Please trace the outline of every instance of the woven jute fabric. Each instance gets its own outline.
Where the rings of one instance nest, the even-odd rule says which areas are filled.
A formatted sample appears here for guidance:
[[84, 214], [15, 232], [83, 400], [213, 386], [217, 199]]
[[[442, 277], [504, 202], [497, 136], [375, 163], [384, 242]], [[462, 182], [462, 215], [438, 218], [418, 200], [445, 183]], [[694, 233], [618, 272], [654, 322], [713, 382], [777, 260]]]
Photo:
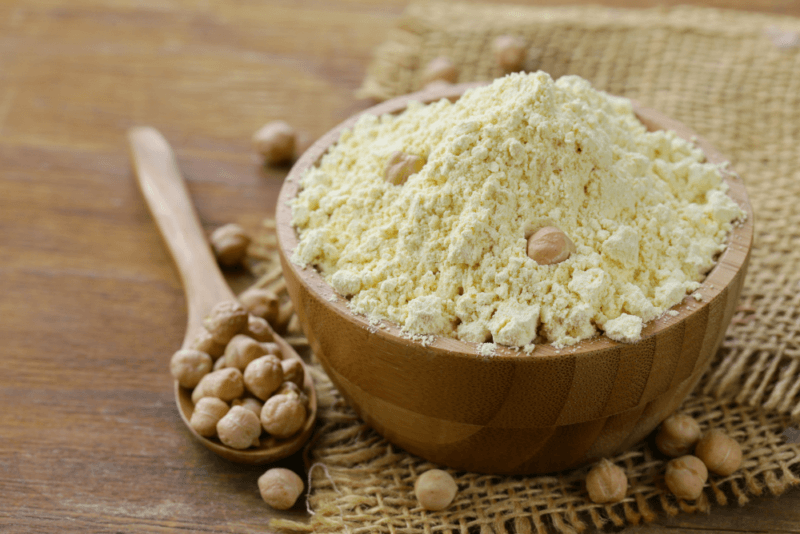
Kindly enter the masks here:
[[[679, 411], [696, 417], [703, 429], [722, 428], [743, 446], [743, 468], [726, 478], [712, 474], [702, 496], [696, 502], [678, 501], [666, 490], [663, 477], [666, 459], [647, 441], [610, 460], [625, 468], [630, 484], [626, 499], [615, 505], [596, 505], [589, 501], [583, 482], [589, 467], [547, 476], [494, 476], [449, 470], [460, 488], [452, 506], [441, 512], [422, 511], [413, 495], [415, 477], [434, 465], [394, 447], [363, 423], [346, 404], [319, 367], [313, 369], [319, 396], [319, 427], [308, 451], [310, 522], [273, 521], [273, 527], [321, 532], [382, 533], [441, 532], [517, 533], [578, 532], [591, 528], [648, 522], [663, 514], [714, 510], [718, 505], [745, 504], [752, 495], [779, 494], [800, 481], [800, 433], [795, 429], [800, 419], [800, 35], [800, 20], [699, 8], [684, 7], [667, 10], [620, 10], [595, 7], [550, 8], [425, 2], [411, 5], [385, 43], [378, 48], [360, 94], [381, 100], [420, 89], [421, 70], [433, 58], [446, 55], [458, 66], [461, 82], [491, 79], [502, 74], [494, 62], [490, 44], [497, 35], [514, 34], [527, 42], [526, 70], [544, 70], [556, 78], [569, 73], [585, 77], [598, 89], [635, 99], [690, 126], [725, 154], [745, 181], [756, 218], [754, 248], [741, 302], [720, 350], [700, 385]], [[275, 246], [269, 224], [264, 227], [264, 248]], [[281, 284], [272, 264], [263, 283]]]

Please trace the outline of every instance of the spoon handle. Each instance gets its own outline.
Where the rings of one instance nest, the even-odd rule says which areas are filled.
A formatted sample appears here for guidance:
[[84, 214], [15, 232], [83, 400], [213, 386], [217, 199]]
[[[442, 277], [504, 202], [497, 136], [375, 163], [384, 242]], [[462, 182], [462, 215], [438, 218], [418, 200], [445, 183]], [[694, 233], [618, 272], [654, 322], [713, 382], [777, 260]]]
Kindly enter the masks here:
[[179, 271], [187, 298], [188, 318], [186, 333], [183, 344], [185, 349], [199, 333], [202, 327], [202, 320], [216, 303], [235, 298], [218, 268], [180, 172], [173, 152], [165, 138], [153, 127], [133, 127], [128, 132], [131, 157], [140, 188], [152, 215]]

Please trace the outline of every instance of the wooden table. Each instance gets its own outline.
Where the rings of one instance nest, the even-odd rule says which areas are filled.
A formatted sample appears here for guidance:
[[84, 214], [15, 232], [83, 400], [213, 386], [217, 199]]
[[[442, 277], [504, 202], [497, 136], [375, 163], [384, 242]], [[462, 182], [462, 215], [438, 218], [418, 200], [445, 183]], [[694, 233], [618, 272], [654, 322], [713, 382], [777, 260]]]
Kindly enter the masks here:
[[[353, 99], [372, 53], [403, 10], [404, 0], [299, 0], [190, 0], [4, 0], [0, 6], [0, 369], [0, 532], [263, 532], [274, 513], [260, 500], [255, 481], [264, 469], [238, 466], [221, 460], [193, 442], [173, 406], [167, 361], [181, 341], [186, 320], [183, 293], [174, 268], [136, 186], [127, 154], [125, 130], [132, 125], [151, 124], [161, 130], [174, 146], [204, 225], [209, 229], [231, 221], [253, 229], [272, 211], [286, 168], [263, 168], [250, 149], [250, 134], [268, 120], [284, 119], [313, 138], [369, 103]], [[800, 490], [778, 499], [757, 499], [746, 507], [718, 509], [713, 516], [680, 516], [634, 532], [687, 531], [800, 532]], [[753, 7], [746, 0], [715, 0], [711, 4], [800, 16], [800, 3], [774, 0]], [[609, 6], [656, 5], [656, 1], [608, 0]], [[238, 290], [248, 283], [246, 275], [230, 278]], [[281, 515], [302, 519], [306, 512], [299, 507]], [[299, 465], [296, 457], [282, 464]]]

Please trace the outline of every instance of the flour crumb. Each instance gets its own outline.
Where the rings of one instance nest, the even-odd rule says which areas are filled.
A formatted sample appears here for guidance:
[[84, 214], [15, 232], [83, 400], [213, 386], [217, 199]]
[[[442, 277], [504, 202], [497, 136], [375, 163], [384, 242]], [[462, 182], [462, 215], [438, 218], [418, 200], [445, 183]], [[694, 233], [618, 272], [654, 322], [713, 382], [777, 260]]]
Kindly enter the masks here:
[[606, 335], [613, 340], [626, 343], [631, 343], [637, 341], [641, 338], [641, 333], [643, 326], [642, 318], [627, 314], [623, 314], [615, 319], [607, 321], [604, 326], [604, 330]]
[[476, 351], [479, 355], [486, 357], [490, 357], [496, 355], [497, 345], [493, 343], [482, 343], [478, 345]]
[[413, 341], [420, 343], [424, 347], [429, 346], [434, 343], [436, 336], [432, 335], [425, 335], [417, 334], [406, 331], [401, 331], [401, 337]]

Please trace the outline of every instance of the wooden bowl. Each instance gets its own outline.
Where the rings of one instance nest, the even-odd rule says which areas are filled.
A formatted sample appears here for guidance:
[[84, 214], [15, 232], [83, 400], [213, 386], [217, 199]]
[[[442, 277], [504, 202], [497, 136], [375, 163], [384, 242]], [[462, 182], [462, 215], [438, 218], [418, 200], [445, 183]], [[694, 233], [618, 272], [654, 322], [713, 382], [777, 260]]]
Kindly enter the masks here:
[[[673, 308], [677, 315], [665, 315], [645, 325], [640, 342], [625, 345], [601, 336], [558, 351], [550, 345], [539, 345], [531, 355], [503, 348], [490, 358], [476, 354], [476, 344], [438, 336], [428, 347], [403, 337], [396, 325], [385, 322], [386, 328], [377, 328], [348, 309], [345, 302], [312, 267], [302, 269], [289, 260], [298, 243], [287, 202], [297, 194], [299, 178], [338, 140], [341, 131], [354, 125], [355, 115], [319, 139], [297, 162], [280, 191], [276, 215], [281, 260], [288, 289], [309, 341], [330, 378], [357, 413], [389, 441], [425, 459], [457, 469], [498, 474], [527, 474], [551, 472], [576, 467], [625, 450], [640, 441], [677, 408], [697, 384], [718, 348], [733, 314], [745, 276], [753, 234], [753, 216], [742, 180], [725, 172], [730, 195], [747, 213], [747, 220], [734, 228], [726, 249], [700, 287], [702, 302], [689, 297]], [[726, 161], [720, 153], [682, 124], [637, 105], [634, 111], [650, 130], [669, 129], [698, 144], [712, 163]], [[454, 100], [472, 84], [420, 92], [384, 102], [365, 111], [377, 115], [402, 111], [410, 100], [429, 102], [445, 97]]]

